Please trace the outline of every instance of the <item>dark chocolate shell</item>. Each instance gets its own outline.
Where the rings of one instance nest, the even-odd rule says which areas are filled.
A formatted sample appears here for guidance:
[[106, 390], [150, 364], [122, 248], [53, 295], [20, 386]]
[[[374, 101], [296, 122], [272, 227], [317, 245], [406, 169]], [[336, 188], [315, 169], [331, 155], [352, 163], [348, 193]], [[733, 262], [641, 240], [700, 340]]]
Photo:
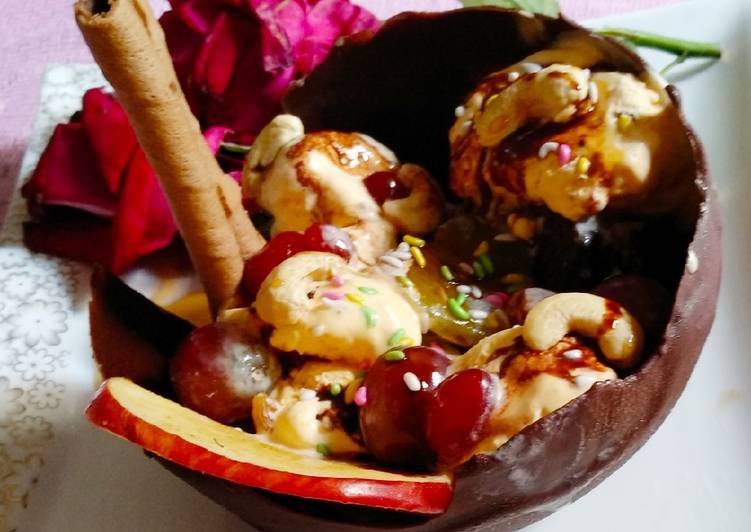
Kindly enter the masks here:
[[[661, 250], [657, 241], [651, 251], [659, 255], [657, 276], [674, 291], [672, 314], [659, 344], [650, 351], [641, 369], [621, 380], [598, 384], [581, 397], [523, 430], [495, 453], [474, 458], [458, 471], [455, 498], [446, 514], [430, 519], [382, 511], [283, 497], [238, 486], [166, 463], [174, 472], [260, 530], [287, 532], [305, 530], [347, 531], [379, 529], [425, 531], [471, 530], [507, 530], [519, 528], [542, 518], [589, 491], [627, 460], [660, 425], [684, 389], [713, 321], [720, 280], [720, 221], [701, 146], [690, 127], [684, 123], [685, 160], [676, 161], [676, 176], [688, 200], [664, 218], [665, 235], [674, 245]], [[401, 160], [423, 164], [446, 183], [449, 159], [447, 132], [454, 119], [454, 109], [482, 78], [564, 38], [576, 40], [596, 58], [592, 68], [643, 74], [647, 66], [629, 49], [560, 18], [532, 17], [501, 9], [481, 8], [433, 14], [406, 13], [389, 20], [378, 33], [353, 37], [334, 49], [330, 57], [285, 99], [286, 110], [301, 117], [308, 130], [332, 129], [368, 133], [396, 151]]]

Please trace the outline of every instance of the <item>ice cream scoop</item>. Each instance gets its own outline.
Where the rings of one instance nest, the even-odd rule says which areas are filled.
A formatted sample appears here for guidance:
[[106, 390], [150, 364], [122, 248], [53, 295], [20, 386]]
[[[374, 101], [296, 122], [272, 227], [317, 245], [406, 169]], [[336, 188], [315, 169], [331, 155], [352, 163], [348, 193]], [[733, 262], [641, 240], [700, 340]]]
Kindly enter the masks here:
[[[444, 205], [441, 193], [429, 174], [419, 166], [409, 164], [401, 165], [392, 151], [369, 135], [335, 131], [306, 132], [299, 118], [291, 115], [279, 115], [263, 130], [249, 153], [244, 169], [243, 185], [247, 195], [260, 207], [274, 217], [272, 234], [287, 231], [302, 231], [314, 223], [332, 224], [342, 228], [350, 234], [357, 248], [358, 258], [367, 264], [373, 264], [384, 253], [395, 245], [397, 233], [425, 233], [435, 228], [443, 217]], [[407, 190], [404, 198], [378, 198], [368, 188], [368, 178], [379, 174], [389, 174]]]
[[469, 198], [479, 205], [489, 205], [495, 216], [540, 204], [575, 222], [602, 211], [614, 200], [621, 198], [629, 201], [659, 187], [661, 181], [670, 179], [671, 161], [685, 150], [685, 143], [673, 141], [679, 137], [680, 121], [667, 92], [654, 77], [646, 73], [638, 77], [630, 73], [612, 72], [592, 72], [588, 69], [557, 63], [545, 67], [525, 60], [487, 77], [471, 92], [457, 112], [458, 117], [450, 133], [452, 152], [452, 188], [460, 196]]
[[286, 260], [273, 270], [263, 283], [256, 298], [255, 307], [260, 318], [272, 326], [271, 345], [283, 351], [294, 351], [327, 359], [357, 363], [369, 363], [389, 348], [389, 338], [399, 329], [417, 346], [422, 338], [419, 318], [416, 312], [390, 281], [361, 273], [351, 267], [340, 257], [331, 253], [307, 252], [298, 254]]

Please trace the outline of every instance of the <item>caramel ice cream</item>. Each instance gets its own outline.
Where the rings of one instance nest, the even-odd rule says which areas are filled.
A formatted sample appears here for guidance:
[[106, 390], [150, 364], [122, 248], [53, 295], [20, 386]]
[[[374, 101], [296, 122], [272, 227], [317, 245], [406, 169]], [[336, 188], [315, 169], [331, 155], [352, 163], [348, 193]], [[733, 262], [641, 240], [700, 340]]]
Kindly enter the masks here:
[[493, 214], [504, 214], [530, 206], [542, 205], [572, 221], [579, 221], [599, 212], [619, 198], [634, 198], [656, 187], [666, 172], [676, 149], [670, 142], [680, 125], [667, 92], [651, 78], [638, 79], [631, 74], [611, 72], [598, 72], [563, 64], [555, 64], [545, 67], [532, 63], [522, 63], [487, 77], [457, 111], [457, 119], [450, 133], [452, 152], [452, 189], [461, 197], [471, 198], [476, 204], [488, 206]]
[[266, 435], [273, 441], [295, 449], [314, 451], [324, 445], [326, 451], [335, 454], [364, 452], [363, 450], [342, 427], [337, 414], [332, 407], [332, 400], [320, 399], [319, 394], [335, 384], [342, 389], [356, 381], [357, 369], [350, 365], [316, 361], [308, 362], [292, 372], [288, 379], [281, 381], [267, 394], [259, 394], [254, 397], [252, 409], [254, 424], [258, 433]]
[[[439, 190], [425, 170], [415, 165], [401, 165], [391, 150], [365, 134], [324, 131], [306, 134], [299, 118], [289, 115], [279, 115], [260, 134], [249, 154], [245, 165], [243, 186], [247, 194], [263, 209], [274, 216], [272, 235], [284, 231], [302, 231], [316, 223], [331, 224], [342, 228], [350, 234], [357, 250], [358, 258], [367, 264], [374, 264], [378, 257], [395, 246], [398, 232], [421, 234], [434, 229], [443, 217], [443, 201]], [[411, 191], [406, 198], [387, 200], [381, 206], [366, 187], [365, 179], [379, 172], [392, 172]]]
[[616, 373], [598, 359], [594, 352], [575, 336], [566, 336], [550, 348], [543, 351], [528, 348], [521, 339], [525, 328], [518, 326], [485, 338], [454, 362], [450, 371], [455, 372], [474, 367], [481, 368], [498, 377], [500, 391], [497, 404], [491, 416], [487, 430], [488, 436], [468, 455], [495, 450], [524, 428], [567, 404], [584, 393], [597, 382], [617, 379]]
[[262, 284], [254, 305], [261, 319], [274, 327], [270, 340], [272, 346], [283, 351], [294, 351], [327, 359], [357, 363], [369, 363], [389, 348], [388, 339], [400, 328], [413, 345], [419, 345], [422, 339], [419, 316], [390, 280], [358, 272], [339, 256], [330, 253], [306, 252], [290, 257], [275, 268]]

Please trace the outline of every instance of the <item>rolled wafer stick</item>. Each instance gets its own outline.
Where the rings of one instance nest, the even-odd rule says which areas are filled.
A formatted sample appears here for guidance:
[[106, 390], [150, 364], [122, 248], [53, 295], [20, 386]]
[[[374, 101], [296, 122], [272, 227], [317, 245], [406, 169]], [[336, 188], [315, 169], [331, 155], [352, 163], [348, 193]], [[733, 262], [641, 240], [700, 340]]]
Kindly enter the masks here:
[[162, 29], [145, 0], [79, 0], [75, 7], [76, 21], [93, 55], [124, 107], [140, 143], [159, 178], [214, 313], [235, 295], [241, 281], [244, 262], [264, 245], [264, 239], [255, 229], [242, 208], [240, 190], [222, 171], [204, 140], [198, 122], [192, 114], [176, 77]]
[[242, 192], [240, 187], [236, 181], [227, 174], [223, 174], [220, 179], [219, 184], [219, 188], [224, 204], [227, 217], [234, 231], [239, 247], [242, 258], [246, 260], [253, 256], [265, 245], [265, 241], [253, 225], [242, 204]]

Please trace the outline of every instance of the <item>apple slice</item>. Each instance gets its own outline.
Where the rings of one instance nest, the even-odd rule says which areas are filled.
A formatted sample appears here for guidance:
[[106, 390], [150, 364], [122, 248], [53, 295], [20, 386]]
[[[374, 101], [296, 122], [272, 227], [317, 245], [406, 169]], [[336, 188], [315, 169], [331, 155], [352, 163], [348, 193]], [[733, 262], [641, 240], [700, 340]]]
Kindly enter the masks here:
[[105, 381], [86, 410], [86, 416], [94, 424], [110, 432], [140, 445], [148, 451], [185, 467], [244, 485], [268, 490], [278, 493], [334, 502], [352, 504], [425, 514], [438, 514], [446, 511], [452, 496], [452, 479], [446, 475], [411, 475], [389, 472], [357, 464], [299, 454], [269, 442], [261, 437], [214, 421], [121, 377], [114, 377]]

